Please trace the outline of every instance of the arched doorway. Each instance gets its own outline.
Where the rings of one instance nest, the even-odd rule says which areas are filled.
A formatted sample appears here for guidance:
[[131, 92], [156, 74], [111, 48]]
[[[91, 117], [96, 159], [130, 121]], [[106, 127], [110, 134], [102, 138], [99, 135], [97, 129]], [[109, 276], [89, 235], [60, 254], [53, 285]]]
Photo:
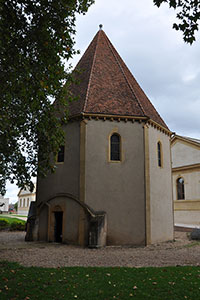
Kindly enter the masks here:
[[54, 230], [54, 238], [55, 242], [62, 243], [62, 236], [63, 232], [62, 234], [63, 220], [63, 212], [59, 211], [55, 211], [57, 212], [54, 212], [55, 223]]
[[63, 212], [61, 208], [59, 207], [61, 206], [56, 206], [53, 211], [54, 219], [54, 241], [58, 243], [62, 243], [63, 231]]

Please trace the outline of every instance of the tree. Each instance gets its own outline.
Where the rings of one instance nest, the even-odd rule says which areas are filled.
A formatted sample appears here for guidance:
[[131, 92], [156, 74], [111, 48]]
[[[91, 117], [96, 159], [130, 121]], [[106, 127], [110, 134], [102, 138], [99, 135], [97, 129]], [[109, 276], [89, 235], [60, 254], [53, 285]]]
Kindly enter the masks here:
[[17, 212], [18, 208], [18, 203], [17, 201], [14, 205], [14, 208]]
[[[5, 194], [6, 180], [15, 181], [20, 189], [27, 185], [32, 189], [31, 176], [44, 175], [50, 170], [54, 171], [54, 164], [49, 161], [50, 154], [57, 152], [64, 139], [61, 123], [66, 122], [67, 118], [67, 105], [66, 101], [68, 84], [64, 84], [73, 80], [65, 68], [65, 61], [72, 57], [75, 52], [74, 47], [74, 41], [76, 14], [85, 14], [94, 0], [0, 0], [0, 109], [0, 194]], [[58, 117], [59, 113], [55, 113], [55, 106], [52, 106], [52, 99], [58, 99], [62, 105], [63, 117]], [[40, 156], [38, 161], [38, 151]]]
[[184, 41], [190, 44], [192, 44], [195, 40], [195, 33], [198, 29], [199, 24], [198, 23], [200, 19], [200, 5], [199, 0], [153, 0], [154, 4], [158, 6], [159, 8], [162, 3], [168, 3], [170, 8], [171, 7], [178, 10], [177, 16], [176, 16], [179, 21], [178, 23], [174, 23], [172, 27], [176, 30], [179, 30], [183, 32], [183, 37]]

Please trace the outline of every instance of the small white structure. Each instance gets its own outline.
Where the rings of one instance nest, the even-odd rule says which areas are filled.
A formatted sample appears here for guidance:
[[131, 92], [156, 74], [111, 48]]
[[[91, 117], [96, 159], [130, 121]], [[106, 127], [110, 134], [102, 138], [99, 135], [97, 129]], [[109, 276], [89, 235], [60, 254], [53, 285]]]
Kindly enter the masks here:
[[6, 212], [6, 214], [9, 210], [9, 198], [4, 198], [4, 197], [0, 195], [0, 213], [2, 213]]
[[200, 225], [200, 140], [176, 135], [172, 139], [171, 147], [172, 151], [172, 163], [173, 185], [174, 212], [174, 218], [175, 224], [183, 224]]
[[34, 183], [34, 190], [31, 192], [28, 187], [24, 189], [20, 189], [19, 193], [18, 194], [18, 212], [17, 210], [18, 215], [23, 215], [27, 216], [28, 214], [31, 201], [35, 201], [36, 191], [36, 186]]

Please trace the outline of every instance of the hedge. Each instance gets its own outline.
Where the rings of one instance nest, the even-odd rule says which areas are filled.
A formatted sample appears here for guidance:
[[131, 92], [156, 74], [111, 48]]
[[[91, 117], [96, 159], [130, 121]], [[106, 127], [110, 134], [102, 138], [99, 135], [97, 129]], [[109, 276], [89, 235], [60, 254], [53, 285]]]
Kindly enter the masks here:
[[25, 222], [19, 221], [21, 220], [17, 221], [12, 221], [14, 222], [10, 223], [5, 219], [0, 219], [0, 230], [9, 229], [11, 231], [25, 231]]

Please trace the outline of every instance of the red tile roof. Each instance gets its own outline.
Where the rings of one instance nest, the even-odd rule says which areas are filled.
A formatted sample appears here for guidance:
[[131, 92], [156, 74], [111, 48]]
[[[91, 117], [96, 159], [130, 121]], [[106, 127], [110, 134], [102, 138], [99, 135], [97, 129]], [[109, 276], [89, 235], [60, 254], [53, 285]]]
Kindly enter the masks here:
[[74, 84], [71, 86], [71, 90], [74, 95], [78, 96], [78, 100], [69, 104], [70, 116], [82, 113], [88, 113], [130, 116], [143, 117], [148, 117], [162, 126], [168, 129], [168, 127], [157, 112], [121, 58], [106, 35], [103, 30], [99, 30], [92, 41], [77, 65], [75, 69], [81, 72], [76, 76], [79, 80], [79, 84]]

